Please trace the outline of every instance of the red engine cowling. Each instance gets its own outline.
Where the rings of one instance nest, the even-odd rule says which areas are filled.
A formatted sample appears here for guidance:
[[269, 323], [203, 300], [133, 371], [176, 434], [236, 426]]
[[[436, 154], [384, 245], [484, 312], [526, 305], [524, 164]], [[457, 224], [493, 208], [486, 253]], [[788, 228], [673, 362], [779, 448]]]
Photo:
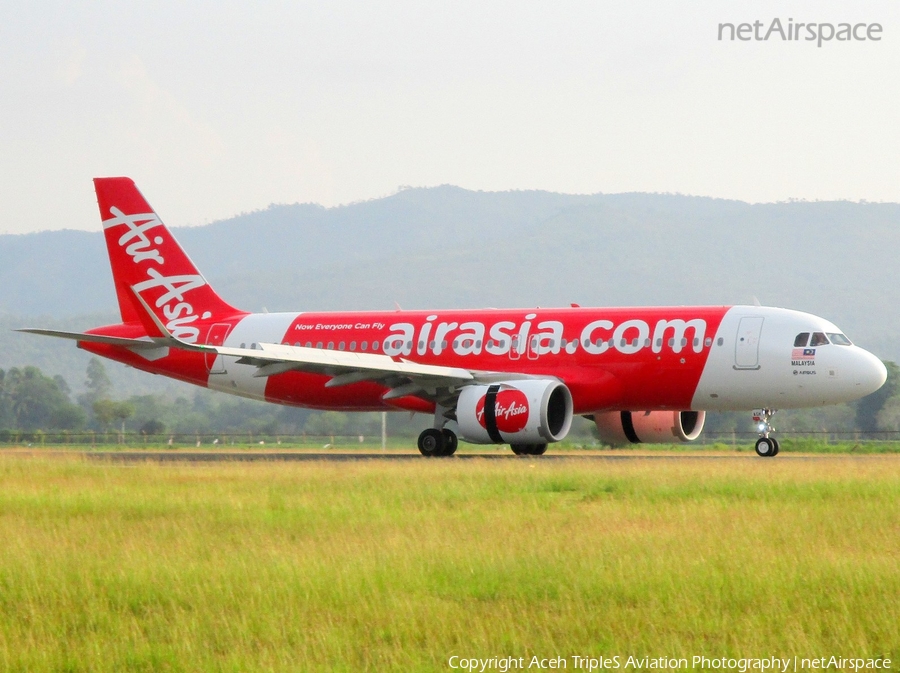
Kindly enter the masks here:
[[645, 411], [641, 412], [621, 411], [609, 411], [594, 414], [595, 423], [603, 443], [615, 446], [631, 443], [670, 443], [691, 441], [697, 439], [702, 431], [705, 421], [705, 411]]
[[533, 380], [529, 379], [466, 387], [461, 391], [457, 403], [457, 418], [460, 439], [476, 444], [504, 443], [543, 444], [563, 440], [572, 425], [573, 405], [571, 393], [565, 385], [555, 380]]

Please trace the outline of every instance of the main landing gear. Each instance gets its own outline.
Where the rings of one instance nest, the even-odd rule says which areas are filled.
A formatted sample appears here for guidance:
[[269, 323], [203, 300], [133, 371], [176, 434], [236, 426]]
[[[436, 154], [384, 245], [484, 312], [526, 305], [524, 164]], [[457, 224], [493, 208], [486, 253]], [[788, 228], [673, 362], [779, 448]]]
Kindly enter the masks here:
[[418, 438], [418, 447], [422, 455], [426, 457], [442, 457], [454, 455], [458, 445], [458, 437], [454, 432], [446, 428], [442, 429], [430, 428], [423, 431]]
[[755, 445], [755, 450], [758, 456], [763, 457], [775, 457], [779, 452], [779, 444], [777, 440], [769, 435], [773, 430], [769, 422], [775, 411], [771, 409], [754, 410], [753, 420], [758, 423], [759, 438]]

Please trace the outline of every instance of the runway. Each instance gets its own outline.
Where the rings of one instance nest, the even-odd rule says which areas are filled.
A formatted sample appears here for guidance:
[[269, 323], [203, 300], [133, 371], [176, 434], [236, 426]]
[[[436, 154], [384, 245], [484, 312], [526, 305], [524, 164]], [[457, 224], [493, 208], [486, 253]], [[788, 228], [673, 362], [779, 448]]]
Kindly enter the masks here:
[[[655, 461], [689, 461], [760, 460], [753, 452], [737, 454], [629, 454], [579, 454], [567, 453], [538, 456], [517, 456], [513, 454], [487, 453], [483, 454], [467, 453], [447, 457], [428, 459], [417, 453], [345, 452], [338, 453], [314, 452], [179, 452], [149, 451], [145, 452], [82, 452], [68, 455], [79, 455], [88, 460], [124, 463], [155, 462], [169, 463], [174, 462], [199, 463], [223, 462], [375, 462], [410, 461], [462, 461], [480, 460], [503, 461], [632, 461], [646, 460]], [[853, 456], [829, 454], [812, 455], [811, 454], [782, 456], [776, 460], [834, 460], [868, 458], [883, 458], [881, 456], [870, 454]]]

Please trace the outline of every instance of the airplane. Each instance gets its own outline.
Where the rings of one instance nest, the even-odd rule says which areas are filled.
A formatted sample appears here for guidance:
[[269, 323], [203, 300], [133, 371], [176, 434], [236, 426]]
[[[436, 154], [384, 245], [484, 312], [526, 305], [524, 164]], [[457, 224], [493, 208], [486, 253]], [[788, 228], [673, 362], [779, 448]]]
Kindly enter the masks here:
[[75, 340], [81, 349], [141, 370], [231, 394], [285, 405], [340, 411], [410, 411], [429, 415], [434, 421], [418, 436], [418, 449], [425, 457], [452, 456], [461, 440], [476, 444], [509, 444], [516, 455], [540, 455], [567, 435], [576, 414], [592, 419], [604, 444], [685, 442], [700, 436], [708, 410], [752, 410], [760, 432], [754, 448], [760, 457], [774, 457], [780, 450], [770, 422], [775, 410], [845, 403], [876, 391], [886, 382], [886, 368], [877, 357], [853, 344], [833, 323], [814, 315], [789, 309], [748, 305], [687, 307], [563, 308], [341, 312], [249, 313], [233, 307], [216, 294], [129, 177], [93, 179], [122, 321], [82, 333], [33, 328], [21, 331]]

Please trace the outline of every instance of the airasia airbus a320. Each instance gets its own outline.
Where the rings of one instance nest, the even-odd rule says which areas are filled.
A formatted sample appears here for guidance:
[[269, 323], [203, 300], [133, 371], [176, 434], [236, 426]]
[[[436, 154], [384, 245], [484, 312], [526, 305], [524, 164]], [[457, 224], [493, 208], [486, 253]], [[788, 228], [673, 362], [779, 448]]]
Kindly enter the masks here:
[[779, 452], [769, 421], [775, 409], [821, 406], [854, 400], [878, 390], [886, 380], [886, 370], [879, 358], [856, 346], [833, 323], [805, 312], [757, 306], [512, 309], [250, 314], [228, 305], [209, 285], [128, 177], [94, 179], [122, 322], [78, 333], [30, 328], [22, 331], [73, 339], [86, 351], [147, 371], [219, 391], [280, 404], [343, 411], [406, 410], [430, 415], [434, 422], [419, 435], [418, 448], [426, 456], [452, 456], [459, 440], [479, 444], [510, 444], [516, 454], [540, 455], [550, 443], [565, 439], [575, 414], [592, 418], [605, 443], [689, 441], [698, 438], [709, 410], [752, 410], [760, 428], [755, 452], [768, 458]]

